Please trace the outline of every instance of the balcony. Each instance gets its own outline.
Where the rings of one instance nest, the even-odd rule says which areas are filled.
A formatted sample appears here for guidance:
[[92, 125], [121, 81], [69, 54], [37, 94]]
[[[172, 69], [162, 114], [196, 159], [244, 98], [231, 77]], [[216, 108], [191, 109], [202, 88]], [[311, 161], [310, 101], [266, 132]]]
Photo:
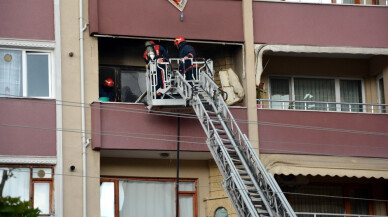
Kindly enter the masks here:
[[[361, 7], [354, 5], [322, 4], [317, 4], [289, 3], [286, 1], [253, 1], [254, 42], [258, 44], [276, 44], [299, 45], [328, 46], [362, 47], [379, 48], [384, 48], [388, 47], [388, 42], [385, 37], [388, 35], [388, 26], [386, 25], [388, 18], [388, 7], [383, 6]], [[338, 2], [344, 2], [345, 0], [335, 1]], [[318, 0], [308, 2], [320, 2]], [[365, 2], [361, 0], [360, 3]]]
[[[181, 115], [180, 128], [180, 150], [188, 152], [209, 152], [206, 143], [206, 136], [196, 116], [190, 107], [174, 108], [151, 112], [146, 109], [144, 104], [124, 103], [111, 103], [93, 102], [91, 106], [92, 108], [92, 140], [93, 149], [98, 150], [119, 150], [160, 151], [165, 152], [172, 151], [176, 151], [178, 134], [178, 115]], [[246, 108], [231, 108], [232, 112], [236, 119], [246, 120]], [[240, 124], [241, 131], [247, 133], [247, 122]]]
[[39, 156], [56, 156], [56, 104], [55, 100], [30, 99], [26, 98], [7, 98], [1, 97], [0, 102], [0, 155]]
[[[258, 108], [260, 148], [260, 153], [277, 154], [291, 154], [314, 155], [338, 156], [347, 157], [363, 157], [388, 158], [388, 151], [386, 148], [388, 132], [388, 115], [379, 113], [341, 112], [330, 112], [315, 110], [307, 110], [285, 109], [287, 110], [264, 108]], [[288, 108], [285, 104], [283, 105]]]

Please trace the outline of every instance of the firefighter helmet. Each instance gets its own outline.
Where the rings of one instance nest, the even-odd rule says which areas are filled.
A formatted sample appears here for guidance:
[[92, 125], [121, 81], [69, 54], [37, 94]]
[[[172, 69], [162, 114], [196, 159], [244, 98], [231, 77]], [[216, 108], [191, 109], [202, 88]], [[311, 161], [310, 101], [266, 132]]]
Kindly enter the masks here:
[[175, 38], [174, 43], [175, 46], [177, 46], [182, 42], [186, 40], [181, 36], [179, 36]]
[[103, 86], [104, 84], [104, 86], [113, 87], [114, 85], [114, 81], [110, 78], [106, 78], [108, 79], [105, 79]]

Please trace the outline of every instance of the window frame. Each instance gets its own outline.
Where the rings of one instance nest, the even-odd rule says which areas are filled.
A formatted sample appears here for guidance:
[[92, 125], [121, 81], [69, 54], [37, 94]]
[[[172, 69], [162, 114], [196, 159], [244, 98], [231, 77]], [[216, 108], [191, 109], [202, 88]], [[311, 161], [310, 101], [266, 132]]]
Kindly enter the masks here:
[[[40, 49], [35, 49], [17, 48], [13, 48], [1, 47], [0, 45], [0, 50], [6, 50], [21, 51], [22, 53], [22, 86], [23, 90], [21, 96], [1, 95], [0, 96], [1, 97], [25, 98], [27, 98], [51, 99], [55, 98], [54, 83], [55, 75], [54, 68], [54, 53], [52, 50]], [[48, 57], [48, 96], [28, 96], [28, 89], [27, 82], [28, 84], [27, 77], [28, 73], [27, 68], [28, 68], [27, 63], [27, 56], [29, 55], [47, 55]]]
[[[360, 103], [365, 103], [365, 88], [364, 79], [362, 78], [337, 77], [323, 76], [311, 76], [293, 75], [289, 76], [281, 75], [269, 75], [268, 78], [269, 79], [268, 86], [268, 97], [271, 101], [272, 90], [271, 83], [271, 79], [275, 78], [282, 79], [289, 79], [290, 83], [289, 82], [290, 91], [291, 97], [290, 95], [291, 100], [289, 101], [295, 101], [295, 84], [294, 79], [296, 78], [317, 79], [330, 79], [334, 80], [335, 86], [335, 93], [336, 103], [342, 103], [340, 99], [340, 81], [343, 80], [356, 80], [361, 82], [361, 86], [362, 102]], [[336, 105], [336, 112], [341, 112], [341, 106]]]
[[[29, 199], [32, 203], [32, 207], [34, 207], [34, 184], [37, 183], [49, 183], [50, 188], [49, 195], [49, 213], [40, 214], [40, 216], [50, 215], [54, 213], [54, 200], [53, 202], [54, 196], [54, 177], [55, 175], [54, 170], [54, 166], [48, 165], [14, 165], [0, 164], [0, 168], [27, 168], [30, 170], [29, 173], [30, 180], [29, 187], [30, 188], [29, 193]], [[33, 169], [35, 168], [50, 168], [51, 170], [51, 174], [52, 174], [51, 178], [33, 178]]]
[[[175, 184], [175, 193], [174, 197], [176, 196], [177, 186], [177, 179], [175, 178], [155, 178], [133, 177], [129, 177], [105, 176], [100, 178], [100, 187], [102, 182], [113, 182], [114, 184], [114, 209], [115, 217], [120, 217], [119, 210], [119, 181], [131, 180], [140, 181], [148, 181], [169, 182], [174, 182]], [[180, 177], [179, 182], [190, 182], [194, 183], [194, 191], [179, 191], [178, 193], [178, 197], [183, 196], [193, 196], [193, 215], [194, 217], [198, 217], [198, 193], [197, 182], [198, 180], [194, 178], [181, 178]]]

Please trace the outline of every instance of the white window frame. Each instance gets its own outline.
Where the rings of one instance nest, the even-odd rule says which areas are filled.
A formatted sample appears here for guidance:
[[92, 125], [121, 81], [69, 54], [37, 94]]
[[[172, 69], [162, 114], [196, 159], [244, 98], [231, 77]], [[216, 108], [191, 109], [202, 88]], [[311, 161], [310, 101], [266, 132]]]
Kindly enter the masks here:
[[[4, 95], [0, 97], [29, 98], [50, 99], [56, 98], [55, 97], [55, 93], [54, 88], [53, 86], [55, 77], [54, 66], [54, 56], [53, 51], [49, 50], [34, 49], [16, 48], [0, 47], [1, 50], [13, 50], [22, 51], [22, 67], [23, 91], [22, 96], [8, 96]], [[47, 55], [48, 57], [48, 76], [49, 96], [33, 96], [35, 97], [28, 96], [27, 77], [27, 55]]]
[[382, 104], [381, 99], [380, 84], [380, 79], [383, 79], [384, 82], [383, 74], [381, 72], [381, 74], [377, 76], [376, 80], [377, 86], [378, 100], [378, 104]]
[[[335, 93], [336, 103], [341, 103], [340, 96], [340, 80], [357, 80], [361, 81], [361, 85], [362, 101], [361, 103], [365, 103], [365, 87], [364, 80], [363, 78], [359, 78], [339, 77], [319, 76], [308, 76], [294, 75], [290, 76], [284, 75], [269, 75], [269, 85], [268, 83], [269, 89], [269, 97], [271, 100], [271, 84], [270, 80], [273, 78], [286, 79], [288, 78], [290, 82], [290, 88], [291, 88], [290, 92], [292, 101], [295, 101], [295, 96], [294, 91], [295, 93], [294, 80], [296, 78], [302, 78], [321, 79], [333, 79], [335, 83]], [[341, 106], [338, 104], [336, 107], [336, 111], [341, 111]]]

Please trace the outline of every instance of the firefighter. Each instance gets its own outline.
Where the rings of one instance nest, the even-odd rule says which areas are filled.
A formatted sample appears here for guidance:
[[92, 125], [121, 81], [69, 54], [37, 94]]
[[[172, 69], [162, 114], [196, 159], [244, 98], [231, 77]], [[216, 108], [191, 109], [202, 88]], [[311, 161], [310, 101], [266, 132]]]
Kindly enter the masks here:
[[[156, 45], [153, 41], [146, 41], [145, 43], [145, 47], [146, 49], [143, 55], [144, 61], [148, 64], [151, 60], [155, 60], [159, 63], [165, 62], [169, 60], [169, 56], [167, 52], [164, 47], [160, 45]], [[164, 76], [164, 71], [157, 67], [157, 80], [156, 91], [158, 92], [159, 89], [165, 89]], [[156, 93], [159, 97], [163, 94], [160, 93]], [[158, 65], [163, 68], [163, 65]]]
[[110, 78], [106, 78], [104, 81], [103, 85], [100, 88], [99, 93], [100, 101], [105, 101], [116, 102], [116, 100], [114, 92], [114, 81]]
[[197, 67], [194, 65], [193, 67], [192, 61], [189, 60], [189, 58], [192, 58], [193, 60], [197, 57], [194, 48], [186, 42], [184, 38], [181, 36], [175, 37], [174, 44], [177, 48], [179, 52], [179, 58], [183, 58], [184, 64], [180, 64], [180, 70], [182, 73], [183, 71], [186, 76], [186, 80], [194, 80], [194, 76], [193, 74], [194, 70], [193, 68]]

